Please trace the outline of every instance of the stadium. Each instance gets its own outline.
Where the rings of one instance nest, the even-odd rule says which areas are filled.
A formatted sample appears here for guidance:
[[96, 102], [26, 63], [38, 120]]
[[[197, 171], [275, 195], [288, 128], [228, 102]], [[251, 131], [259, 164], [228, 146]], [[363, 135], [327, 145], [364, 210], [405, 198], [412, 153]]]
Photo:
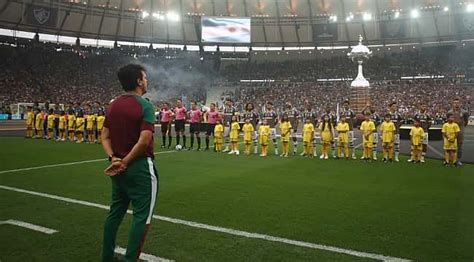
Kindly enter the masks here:
[[474, 116], [471, 111], [474, 100], [474, 0], [69, 0], [47, 1], [27, 0], [0, 0], [0, 232], [1, 238], [0, 261], [406, 261], [474, 261]]

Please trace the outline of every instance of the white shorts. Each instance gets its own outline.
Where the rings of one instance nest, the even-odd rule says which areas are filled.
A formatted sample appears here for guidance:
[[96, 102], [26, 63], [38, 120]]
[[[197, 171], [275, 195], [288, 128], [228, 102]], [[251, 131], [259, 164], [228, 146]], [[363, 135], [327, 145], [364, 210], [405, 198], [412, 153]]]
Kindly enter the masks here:
[[230, 133], [230, 127], [228, 126], [224, 126], [224, 137], [228, 137]]
[[400, 144], [400, 134], [395, 134], [394, 140], [394, 144]]
[[425, 132], [424, 135], [422, 142], [423, 145], [428, 145], [429, 138], [428, 133], [429, 132]]
[[379, 142], [379, 133], [375, 132], [373, 134], [373, 144], [378, 144]]
[[349, 143], [353, 142], [354, 140], [354, 131], [349, 131], [348, 133]]
[[270, 139], [276, 139], [277, 135], [276, 132], [276, 128], [270, 128]]

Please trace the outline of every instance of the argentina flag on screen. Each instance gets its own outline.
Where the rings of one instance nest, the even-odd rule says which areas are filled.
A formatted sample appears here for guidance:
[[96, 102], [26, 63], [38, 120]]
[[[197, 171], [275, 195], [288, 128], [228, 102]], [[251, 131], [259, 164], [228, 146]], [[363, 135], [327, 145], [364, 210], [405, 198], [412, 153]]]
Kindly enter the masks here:
[[250, 18], [217, 17], [203, 17], [201, 22], [202, 24], [202, 42], [217, 43], [251, 43], [251, 22]]

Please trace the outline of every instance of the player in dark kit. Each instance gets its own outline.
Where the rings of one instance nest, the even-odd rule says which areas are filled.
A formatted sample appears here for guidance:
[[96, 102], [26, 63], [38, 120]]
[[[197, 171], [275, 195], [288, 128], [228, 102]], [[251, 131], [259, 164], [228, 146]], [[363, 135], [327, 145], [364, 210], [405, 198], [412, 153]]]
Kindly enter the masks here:
[[400, 142], [400, 128], [402, 124], [403, 119], [401, 115], [398, 111], [398, 106], [396, 102], [391, 102], [389, 105], [389, 112], [391, 116], [391, 119], [394, 124], [396, 128], [395, 135], [394, 147], [395, 155], [394, 160], [395, 162], [399, 162]]
[[278, 145], [276, 137], [276, 127], [278, 123], [278, 115], [274, 109], [273, 108], [273, 103], [271, 102], [267, 102], [266, 104], [265, 111], [262, 113], [261, 118], [262, 122], [264, 119], [268, 121], [267, 122], [270, 128], [270, 138], [272, 139], [274, 147], [275, 154], [278, 155]]
[[[414, 117], [415, 121], [419, 121], [424, 131], [424, 136], [422, 142], [422, 155], [420, 161], [422, 163], [426, 162], [425, 161], [424, 159], [426, 155], [429, 138], [429, 137], [428, 133], [431, 126], [432, 117], [431, 116], [427, 111], [427, 107], [426, 103], [422, 102], [420, 106], [420, 110]], [[411, 162], [413, 161], [411, 157], [408, 161]]]
[[298, 110], [291, 105], [292, 104], [288, 102], [287, 104], [286, 102], [286, 107], [281, 118], [284, 115], [288, 116], [288, 119], [290, 123], [293, 128], [292, 136], [293, 146], [293, 155], [296, 155], [297, 151], [298, 143], [297, 138], [296, 136], [299, 123], [299, 114]]
[[[305, 101], [305, 109], [302, 113], [302, 119], [309, 119], [312, 124], [316, 127], [317, 125], [317, 116], [316, 112], [312, 109], [312, 105], [307, 101]], [[317, 151], [316, 146], [317, 142], [316, 139], [312, 139], [313, 147], [313, 156], [316, 157], [317, 155]], [[304, 156], [305, 154], [305, 152], [304, 151], [299, 155]]]
[[[345, 100], [343, 104], [343, 108], [340, 114], [341, 118], [344, 115], [349, 126], [349, 131], [348, 135], [349, 143], [349, 147], [353, 159], [356, 159], [355, 153], [354, 142], [354, 121], [355, 115], [354, 111], [350, 108], [350, 104], [349, 100]], [[350, 156], [344, 156], [347, 158]]]
[[147, 92], [147, 78], [145, 69], [141, 65], [129, 64], [119, 69], [118, 77], [125, 93], [115, 99], [108, 107], [103, 129], [101, 134], [103, 149], [108, 156], [111, 164], [105, 171], [106, 175], [112, 178], [112, 199], [109, 212], [104, 225], [102, 258], [103, 262], [114, 262], [114, 252], [116, 245], [116, 233], [131, 202], [133, 209], [133, 219], [129, 233], [125, 261], [137, 261], [140, 255], [151, 222], [158, 189], [158, 178], [156, 169], [154, 165], [153, 134], [154, 130], [155, 114], [154, 106], [141, 96]]
[[251, 103], [247, 103], [245, 107], [245, 110], [242, 114], [243, 119], [249, 119], [255, 131], [254, 130], [253, 138], [254, 154], [258, 154], [258, 137], [257, 133], [258, 128], [257, 128], [259, 116], [258, 115], [254, 110], [254, 105]]
[[229, 145], [230, 141], [229, 137], [230, 131], [230, 126], [232, 119], [232, 118], [235, 114], [237, 117], [237, 121], [239, 121], [239, 115], [237, 111], [233, 105], [233, 101], [229, 99], [227, 101], [226, 99], [225, 107], [223, 111], [223, 118], [224, 130], [225, 144], [225, 148], [222, 152], [224, 153], [229, 151]]

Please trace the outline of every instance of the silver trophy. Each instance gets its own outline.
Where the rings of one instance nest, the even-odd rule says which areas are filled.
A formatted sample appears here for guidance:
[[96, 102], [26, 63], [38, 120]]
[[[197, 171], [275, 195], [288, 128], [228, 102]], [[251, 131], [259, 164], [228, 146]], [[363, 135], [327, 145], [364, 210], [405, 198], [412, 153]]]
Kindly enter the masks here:
[[351, 103], [355, 110], [361, 110], [369, 103], [370, 99], [370, 95], [369, 91], [370, 85], [363, 75], [363, 63], [367, 61], [372, 55], [372, 52], [368, 48], [368, 47], [362, 44], [363, 38], [360, 34], [359, 37], [359, 44], [353, 47], [351, 51], [347, 55], [353, 62], [357, 62], [358, 66], [358, 73], [356, 77], [351, 84]]

